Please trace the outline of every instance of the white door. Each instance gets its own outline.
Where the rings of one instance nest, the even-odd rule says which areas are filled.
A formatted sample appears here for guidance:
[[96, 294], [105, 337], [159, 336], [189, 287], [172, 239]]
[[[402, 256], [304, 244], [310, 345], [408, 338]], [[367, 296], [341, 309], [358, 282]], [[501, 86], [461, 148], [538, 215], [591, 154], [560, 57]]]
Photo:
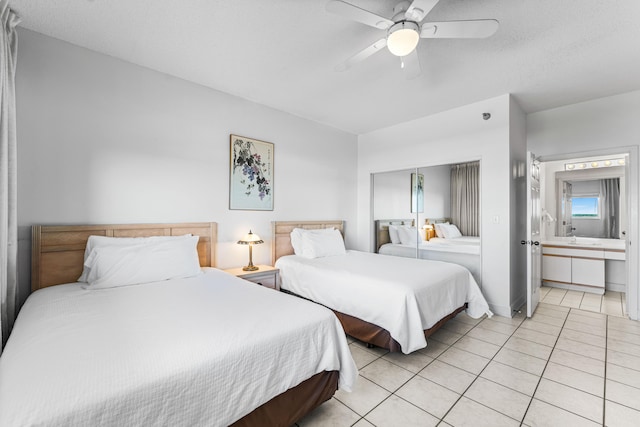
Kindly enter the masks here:
[[540, 236], [541, 224], [540, 189], [540, 166], [533, 153], [527, 152], [526, 188], [527, 194], [527, 228], [526, 239], [523, 243], [527, 252], [527, 317], [532, 316], [540, 300], [541, 272], [541, 234]]
[[625, 194], [627, 218], [626, 225], [626, 230], [621, 230], [622, 238], [626, 240], [626, 304], [627, 302], [626, 312], [632, 320], [639, 320], [639, 315], [640, 311], [638, 305], [640, 298], [638, 297], [640, 277], [639, 264], [633, 261], [638, 259], [638, 245], [633, 239], [638, 237], [638, 222], [633, 220], [638, 217], [638, 165], [631, 165], [632, 159], [637, 159], [637, 155], [632, 156], [628, 153], [625, 157]]

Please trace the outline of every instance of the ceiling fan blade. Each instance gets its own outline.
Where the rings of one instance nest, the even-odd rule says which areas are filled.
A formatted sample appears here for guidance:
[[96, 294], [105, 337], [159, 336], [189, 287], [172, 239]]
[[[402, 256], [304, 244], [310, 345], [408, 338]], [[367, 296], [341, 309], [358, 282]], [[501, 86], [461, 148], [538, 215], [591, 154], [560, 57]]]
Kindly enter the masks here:
[[404, 75], [406, 79], [413, 79], [417, 77], [421, 74], [421, 68], [417, 51], [415, 50], [410, 53], [410, 54], [400, 58], [402, 70]]
[[386, 38], [382, 38], [366, 48], [357, 53], [342, 63], [335, 67], [335, 71], [341, 72], [346, 70], [350, 68], [354, 65], [360, 62], [382, 49], [386, 46]]
[[494, 34], [497, 30], [499, 26], [499, 21], [492, 19], [486, 19], [484, 20], [450, 21], [444, 22], [429, 22], [422, 24], [420, 37], [425, 38], [485, 38]]
[[327, 3], [326, 10], [328, 11], [375, 28], [383, 29], [387, 29], [395, 23], [388, 19], [375, 14], [371, 12], [340, 0], [332, 0]]
[[405, 13], [405, 17], [409, 20], [413, 21], [418, 22], [422, 21], [427, 14], [435, 7], [439, 0], [414, 0]]

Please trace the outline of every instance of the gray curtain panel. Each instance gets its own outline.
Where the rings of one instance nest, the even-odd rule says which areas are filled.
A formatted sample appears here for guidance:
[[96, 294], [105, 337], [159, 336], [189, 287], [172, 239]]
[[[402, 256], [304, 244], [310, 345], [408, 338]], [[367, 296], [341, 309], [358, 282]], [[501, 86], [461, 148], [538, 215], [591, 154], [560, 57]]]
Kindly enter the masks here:
[[480, 166], [479, 162], [471, 162], [451, 166], [451, 177], [450, 181], [451, 191], [451, 217], [452, 221], [460, 230], [463, 235], [472, 236], [479, 236], [480, 228], [479, 224], [480, 194], [479, 178], [480, 180]]
[[600, 192], [601, 198], [602, 220], [603, 226], [602, 235], [605, 238], [611, 238], [616, 239], [620, 237], [619, 219], [620, 215], [620, 193], [619, 178], [613, 178], [609, 179], [604, 179], [600, 180]]
[[0, 0], [0, 157], [0, 333], [2, 346], [0, 352], [6, 342], [16, 316], [17, 270], [17, 159], [15, 91], [15, 79], [17, 44], [16, 27], [20, 20], [18, 16], [9, 8], [8, 0]]

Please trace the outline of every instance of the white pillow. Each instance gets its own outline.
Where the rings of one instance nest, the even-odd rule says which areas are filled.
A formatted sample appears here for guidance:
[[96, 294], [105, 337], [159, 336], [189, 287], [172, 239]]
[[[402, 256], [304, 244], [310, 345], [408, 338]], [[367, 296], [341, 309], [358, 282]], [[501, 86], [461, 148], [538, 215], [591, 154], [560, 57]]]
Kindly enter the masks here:
[[398, 227], [398, 232], [401, 243], [405, 245], [414, 245], [418, 243], [418, 239], [417, 230], [415, 227], [410, 227], [404, 226], [402, 227]]
[[445, 223], [436, 223], [435, 226], [435, 230], [437, 237], [444, 238], [444, 233], [442, 229], [443, 224], [444, 225], [448, 225], [449, 223], [447, 222]]
[[304, 234], [310, 233], [315, 234], [329, 233], [336, 228], [330, 227], [329, 228], [315, 229], [309, 229], [309, 230], [298, 228], [294, 228], [290, 234], [291, 239], [291, 243], [295, 254], [300, 256], [304, 256], [304, 251], [302, 239]]
[[335, 229], [331, 229], [327, 232], [319, 233], [311, 233], [307, 232], [302, 234], [302, 248], [303, 246], [302, 256], [306, 258], [317, 258], [338, 255], [342, 255], [346, 253], [343, 239], [339, 230]]
[[400, 239], [398, 230], [398, 226], [391, 225], [387, 228], [389, 229], [389, 234], [390, 240], [392, 244], [398, 244], [400, 243]]
[[87, 279], [88, 284], [82, 286], [86, 289], [100, 289], [161, 281], [170, 279], [192, 277], [200, 274], [201, 272], [197, 251], [198, 235], [180, 239], [164, 240], [123, 246], [113, 245], [96, 247], [91, 252], [85, 264], [90, 269]]
[[458, 228], [455, 225], [451, 224], [447, 224], [443, 225], [442, 230], [446, 239], [452, 239], [461, 237], [462, 235]]
[[[87, 241], [85, 249], [84, 258], [85, 264], [91, 252], [94, 248], [106, 246], [124, 246], [137, 245], [162, 241], [167, 241], [186, 238], [193, 236], [190, 234], [184, 234], [186, 235], [174, 236], [159, 236], [137, 237], [125, 238], [127, 237], [108, 237], [104, 236], [90, 235]], [[89, 268], [85, 265], [81, 275], [78, 280], [78, 282], [87, 282], [87, 278], [89, 274]]]

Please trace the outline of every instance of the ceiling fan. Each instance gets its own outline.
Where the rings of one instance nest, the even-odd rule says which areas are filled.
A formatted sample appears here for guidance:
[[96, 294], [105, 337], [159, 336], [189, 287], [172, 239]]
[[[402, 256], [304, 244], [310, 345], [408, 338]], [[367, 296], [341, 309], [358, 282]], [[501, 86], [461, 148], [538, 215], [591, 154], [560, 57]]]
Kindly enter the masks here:
[[386, 46], [393, 55], [400, 57], [401, 66], [407, 79], [416, 78], [421, 72], [419, 60], [416, 50], [420, 38], [487, 38], [497, 31], [499, 24], [497, 20], [491, 19], [437, 22], [421, 22], [440, 0], [426, 0], [402, 1], [395, 6], [393, 10], [394, 16], [389, 19], [340, 0], [330, 0], [326, 6], [327, 11], [341, 15], [349, 19], [386, 31], [386, 36], [378, 40], [335, 67], [335, 71], [344, 71], [379, 51]]

